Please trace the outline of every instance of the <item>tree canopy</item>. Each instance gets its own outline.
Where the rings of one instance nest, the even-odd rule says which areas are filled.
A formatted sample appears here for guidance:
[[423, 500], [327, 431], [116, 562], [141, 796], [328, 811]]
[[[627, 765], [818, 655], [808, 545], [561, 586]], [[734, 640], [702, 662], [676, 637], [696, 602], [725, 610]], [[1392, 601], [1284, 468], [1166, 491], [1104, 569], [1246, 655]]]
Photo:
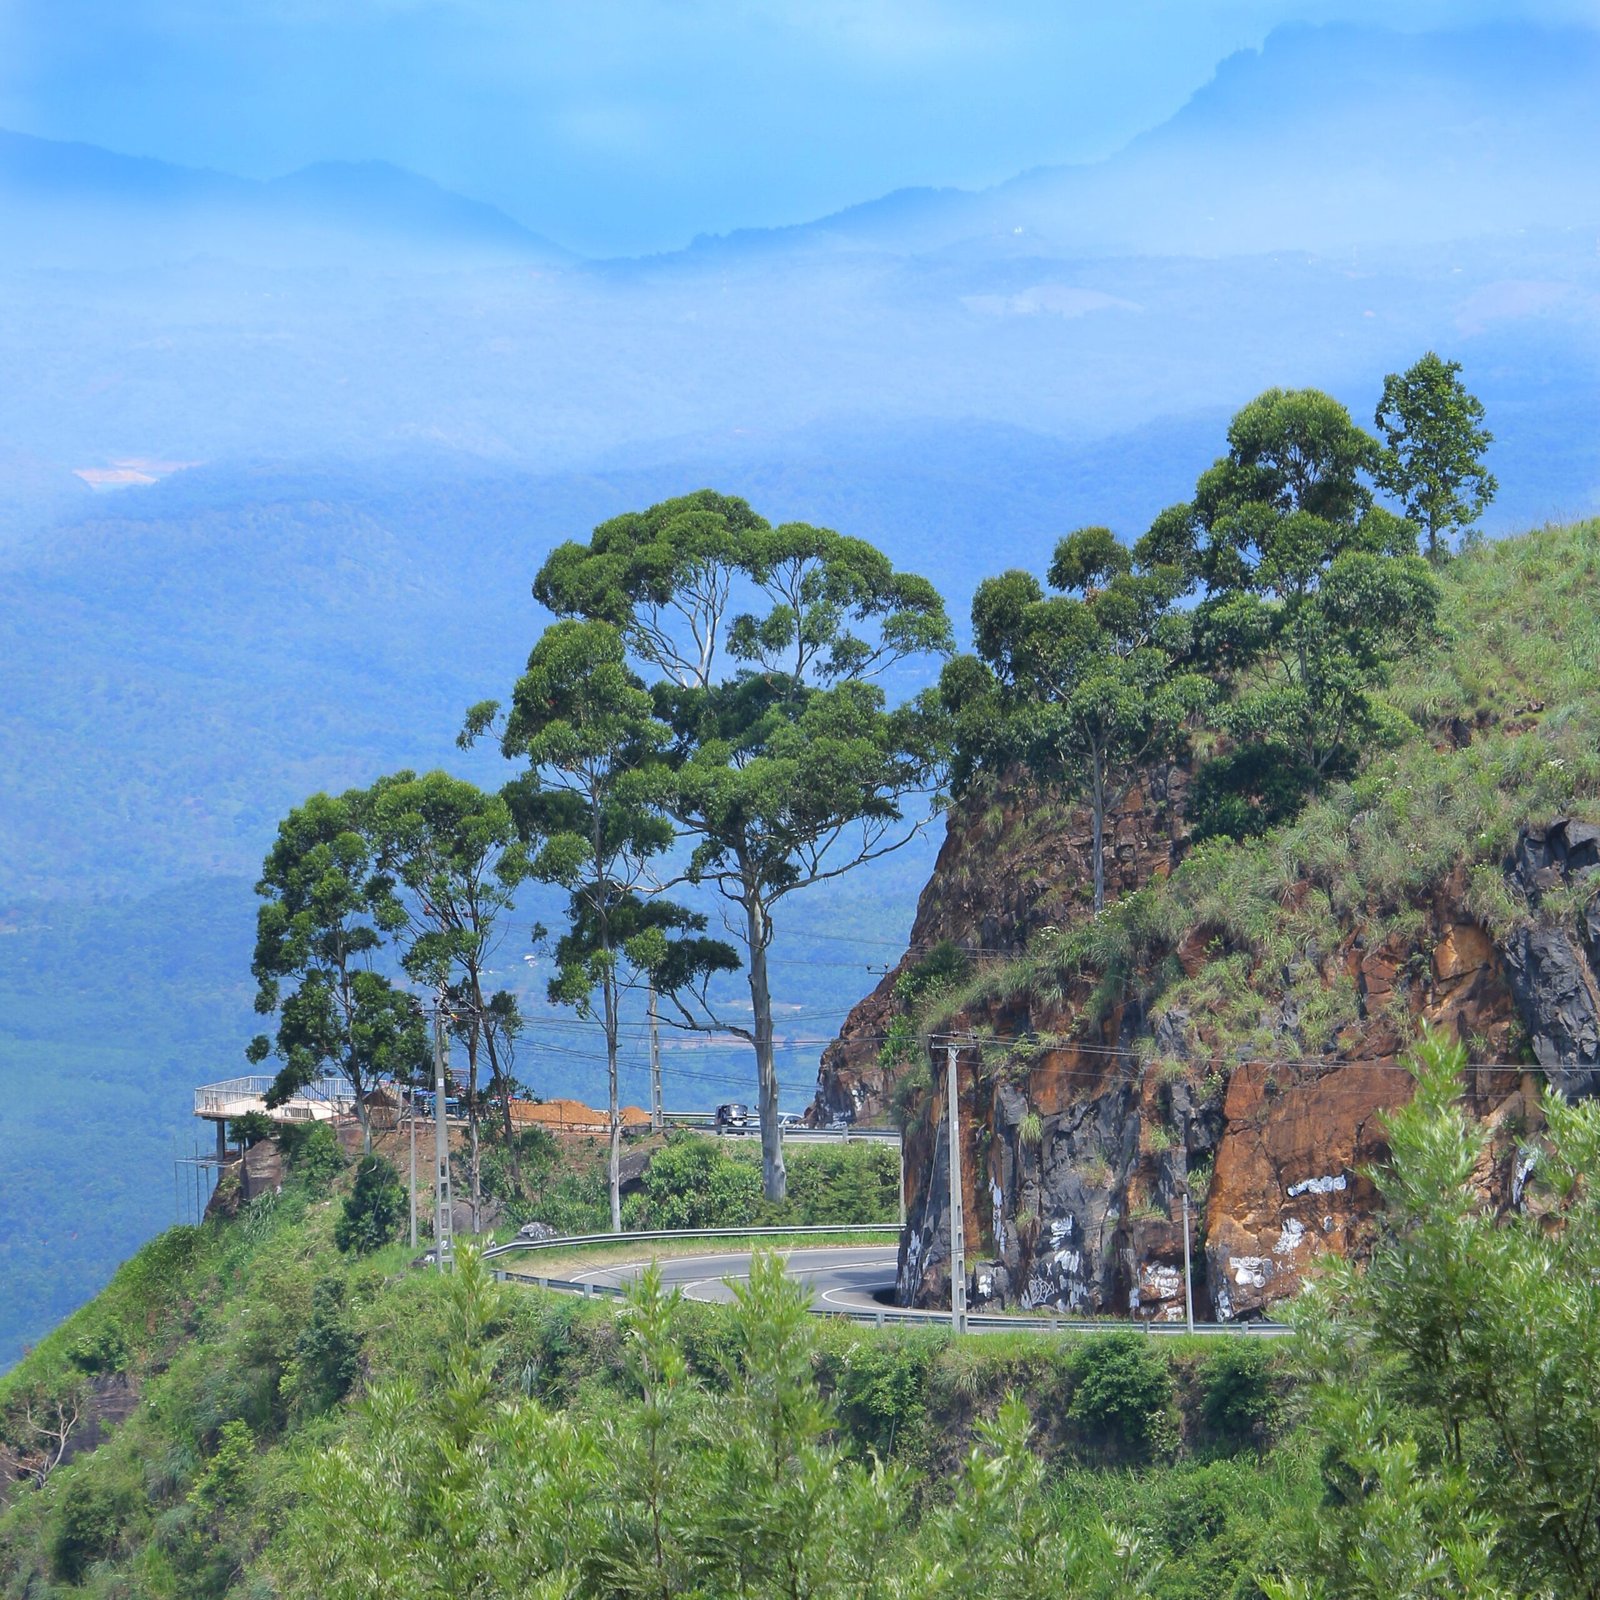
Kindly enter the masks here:
[[371, 1143], [367, 1095], [385, 1080], [411, 1077], [426, 1061], [428, 1048], [421, 1006], [373, 966], [374, 953], [406, 920], [391, 877], [381, 868], [369, 795], [360, 790], [338, 796], [316, 793], [281, 822], [256, 889], [261, 898], [252, 971], [258, 982], [256, 1010], [279, 1016], [275, 1037], [257, 1036], [247, 1052], [251, 1061], [262, 1061], [275, 1049], [282, 1064], [266, 1097], [269, 1108], [283, 1103], [327, 1071], [343, 1076], [350, 1087], [367, 1144]]
[[1375, 694], [1396, 662], [1422, 647], [1433, 634], [1439, 593], [1426, 562], [1416, 556], [1416, 526], [1375, 504], [1370, 480], [1380, 461], [1379, 445], [1353, 423], [1343, 405], [1318, 391], [1273, 389], [1241, 409], [1228, 428], [1229, 451], [1199, 478], [1193, 500], [1163, 512], [1135, 549], [1141, 561], [1181, 566], [1201, 588], [1193, 619], [1193, 663], [1230, 688], [1220, 721], [1244, 750], [1229, 759], [1233, 775], [1244, 777], [1262, 766], [1249, 747], [1266, 746], [1268, 768], [1292, 772], [1300, 789], [1316, 789], [1330, 776], [1351, 770], [1363, 747], [1385, 735], [1385, 711]]
[[[706, 490], [606, 522], [587, 544], [567, 543], [552, 553], [535, 580], [535, 594], [556, 612], [614, 626], [638, 672], [660, 674], [653, 688], [654, 723], [667, 731], [649, 782], [662, 782], [650, 801], [692, 845], [685, 877], [714, 888], [729, 906], [731, 929], [743, 944], [752, 1004], [751, 1024], [716, 1022], [750, 1040], [756, 1055], [766, 1194], [780, 1200], [785, 1189], [768, 960], [776, 904], [795, 891], [851, 870], [907, 842], [923, 822], [905, 803], [938, 788], [943, 758], [939, 711], [931, 692], [895, 708], [875, 679], [915, 654], [948, 652], [951, 632], [938, 594], [924, 578], [899, 572], [870, 544], [802, 523], [770, 525], [741, 500]], [[683, 1025], [706, 1026], [708, 1018], [679, 1005]]]
[[1405, 514], [1426, 533], [1428, 558], [1436, 561], [1448, 553], [1450, 537], [1472, 524], [1498, 491], [1498, 484], [1481, 459], [1494, 437], [1484, 426], [1484, 405], [1460, 382], [1461, 363], [1444, 360], [1431, 350], [1403, 373], [1387, 375], [1374, 418], [1384, 444], [1374, 471], [1379, 485], [1399, 502]]
[[1143, 563], [1104, 527], [1090, 527], [1060, 540], [1047, 576], [1059, 594], [1048, 598], [1033, 576], [1016, 570], [981, 584], [972, 608], [976, 656], [948, 663], [940, 687], [958, 728], [958, 781], [967, 782], [978, 769], [1000, 770], [1019, 762], [1041, 777], [1088, 793], [1092, 823], [1093, 906], [1098, 914], [1106, 902], [1105, 831], [1107, 810], [1121, 801], [1145, 764], [1174, 749], [1188, 720], [1210, 698], [1210, 681], [1184, 667], [1190, 644], [1189, 618], [1174, 607], [1189, 582], [1181, 565]]
[[[526, 775], [506, 788], [512, 817], [531, 846], [528, 871], [569, 892], [568, 927], [557, 941], [549, 998], [600, 1024], [607, 1054], [610, 1138], [609, 1183], [613, 1229], [621, 1228], [619, 1052], [623, 991], [647, 982], [671, 997], [693, 995], [703, 1004], [704, 985], [712, 974], [737, 968], [737, 958], [726, 944], [703, 937], [706, 917], [650, 891], [661, 887], [653, 865], [673, 843], [674, 830], [662, 807], [670, 776], [660, 756], [669, 733], [654, 715], [654, 701], [627, 663], [624, 634], [609, 621], [566, 619], [551, 625], [533, 647], [499, 737], [504, 755], [527, 760]], [[474, 737], [495, 722], [498, 707], [486, 702], [469, 712], [466, 738]]]

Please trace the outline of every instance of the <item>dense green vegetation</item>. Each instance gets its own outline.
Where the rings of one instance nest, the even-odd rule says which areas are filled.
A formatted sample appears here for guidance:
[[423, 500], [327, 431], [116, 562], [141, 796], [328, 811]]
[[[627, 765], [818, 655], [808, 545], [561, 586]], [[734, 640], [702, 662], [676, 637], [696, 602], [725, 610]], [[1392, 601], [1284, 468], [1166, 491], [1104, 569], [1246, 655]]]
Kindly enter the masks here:
[[[1411, 731], [1391, 747], [1374, 749], [1359, 772], [1329, 783], [1291, 820], [1254, 839], [1215, 842], [1192, 851], [1171, 878], [1112, 906], [1093, 924], [1044, 934], [1018, 959], [982, 964], [908, 998], [907, 1036], [980, 999], [1027, 994], [1047, 1002], [1084, 983], [1109, 1005], [1137, 973], [1152, 1017], [1178, 1009], [1204, 1021], [1206, 1041], [1224, 1052], [1237, 1045], [1261, 1060], [1324, 1054], [1357, 1014], [1353, 988], [1326, 984], [1306, 949], [1329, 949], [1352, 927], [1372, 942], [1421, 927], [1419, 904], [1452, 871], [1464, 874], [1468, 904], [1494, 933], [1504, 933], [1529, 913], [1508, 890], [1501, 868], [1521, 825], [1563, 815], [1600, 816], [1600, 706], [1594, 695], [1594, 662], [1600, 658], [1600, 523], [1586, 523], [1479, 546], [1455, 558], [1441, 573], [1438, 646], [1398, 668], [1378, 697], [1381, 713]], [[1181, 939], [1195, 928], [1208, 930], [1207, 961], [1190, 977], [1169, 956]], [[1289, 1030], [1263, 1026], [1263, 1002], [1289, 998], [1300, 1020]]]
[[[768, 1257], [731, 1308], [682, 1304], [647, 1279], [625, 1309], [495, 1285], [469, 1254], [453, 1278], [407, 1268], [401, 1252], [342, 1256], [332, 1238], [351, 1179], [298, 1168], [281, 1197], [151, 1243], [0, 1386], [0, 1433], [14, 1477], [0, 1513], [0, 1594], [177, 1596], [849, 1594], [1241, 1596], [1592, 1596], [1596, 1569], [1590, 1501], [1600, 1455], [1600, 1195], [1600, 1107], [1545, 1101], [1547, 1128], [1525, 1215], [1487, 1214], [1467, 1183], [1483, 1137], [1457, 1107], [1459, 1053], [1428, 1048], [1414, 1104], [1392, 1117], [1387, 1226], [1370, 1272], [1337, 1271], [1306, 1300], [1296, 1340], [1276, 1345], [1115, 1335], [1056, 1340], [1024, 1333], [956, 1342], [943, 1329], [879, 1332], [807, 1317], [801, 1293]], [[50, 1430], [76, 1414], [80, 1451], [54, 1466]], [[113, 1428], [92, 1421], [121, 1398], [128, 1418]]]

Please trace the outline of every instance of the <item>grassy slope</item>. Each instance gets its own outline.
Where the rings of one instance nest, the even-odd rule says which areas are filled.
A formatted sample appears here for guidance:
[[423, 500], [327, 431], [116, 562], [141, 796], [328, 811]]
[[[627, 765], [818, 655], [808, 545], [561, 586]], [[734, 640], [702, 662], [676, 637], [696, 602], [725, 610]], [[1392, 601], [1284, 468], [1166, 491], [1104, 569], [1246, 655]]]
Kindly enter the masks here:
[[[1324, 1054], [1356, 1012], [1356, 991], [1345, 981], [1326, 986], [1311, 952], [1328, 950], [1355, 925], [1373, 942], [1421, 926], [1416, 901], [1458, 866], [1468, 873], [1470, 909], [1497, 932], [1525, 913], [1505, 887], [1500, 866], [1523, 822], [1545, 822], [1564, 814], [1600, 818], [1600, 699], [1595, 692], [1600, 649], [1600, 522], [1592, 521], [1483, 545], [1445, 569], [1444, 645], [1395, 677], [1386, 698], [1416, 729], [1392, 748], [1375, 752], [1353, 782], [1334, 784], [1293, 823], [1245, 845], [1222, 843], [1196, 848], [1171, 879], [1124, 900], [1090, 927], [1040, 937], [1022, 958], [984, 967], [925, 1009], [928, 1024], [982, 1002], [1024, 996], [1047, 1005], [1087, 976], [1110, 1001], [1138, 976], [1153, 1016], [1177, 1007], [1206, 1023], [1201, 1054], [1283, 1059]], [[1167, 954], [1194, 929], [1206, 930], [1213, 958], [1188, 978]], [[1300, 1023], [1292, 1032], [1262, 1029], [1263, 1000], [1297, 999]], [[1474, 729], [1470, 743], [1459, 749], [1442, 732], [1456, 719]]]

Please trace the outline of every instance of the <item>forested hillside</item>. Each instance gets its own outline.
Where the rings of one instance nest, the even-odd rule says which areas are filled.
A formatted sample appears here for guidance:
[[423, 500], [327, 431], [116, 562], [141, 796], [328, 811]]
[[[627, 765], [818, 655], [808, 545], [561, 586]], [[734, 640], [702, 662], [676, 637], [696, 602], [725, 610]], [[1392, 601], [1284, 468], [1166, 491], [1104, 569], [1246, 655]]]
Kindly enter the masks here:
[[16, 1596], [283, 1596], [724, 1594], [846, 1596], [1078, 1596], [1593, 1596], [1597, 1548], [1586, 1505], [1600, 1458], [1595, 1157], [1600, 1101], [1573, 1110], [1551, 1096], [1540, 1167], [1520, 1214], [1496, 1218], [1466, 1185], [1486, 1141], [1459, 1107], [1461, 1054], [1425, 1051], [1414, 1106], [1388, 1120], [1394, 1165], [1377, 1174], [1391, 1226], [1367, 1276], [1336, 1271], [1301, 1308], [1294, 1341], [1013, 1334], [954, 1340], [944, 1328], [889, 1333], [813, 1318], [776, 1257], [759, 1258], [733, 1306], [685, 1305], [647, 1276], [625, 1307], [496, 1284], [469, 1251], [451, 1276], [412, 1269], [334, 1147], [302, 1145], [281, 1193], [152, 1242], [0, 1386], [0, 1592]]

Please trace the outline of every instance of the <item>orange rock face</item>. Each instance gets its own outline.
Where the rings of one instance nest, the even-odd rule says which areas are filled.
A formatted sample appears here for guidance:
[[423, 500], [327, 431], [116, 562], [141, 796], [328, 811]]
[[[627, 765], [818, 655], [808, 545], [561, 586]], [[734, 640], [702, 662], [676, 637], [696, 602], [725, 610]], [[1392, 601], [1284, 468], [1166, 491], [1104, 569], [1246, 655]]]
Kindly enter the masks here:
[[[1064, 927], [1085, 919], [1093, 909], [1084, 888], [1092, 881], [1092, 831], [1089, 811], [1081, 806], [1050, 812], [1036, 795], [1013, 791], [997, 817], [980, 804], [952, 810], [934, 872], [920, 896], [906, 955], [850, 1013], [836, 1041], [823, 1053], [812, 1121], [873, 1121], [884, 1115], [894, 1085], [879, 1061], [881, 1040], [898, 1008], [894, 993], [897, 980], [941, 941], [988, 954], [1020, 951], [1034, 932], [1048, 925]], [[1147, 777], [1110, 814], [1107, 844], [1107, 887], [1112, 896], [1128, 893], [1172, 871], [1188, 837], [1181, 816], [1187, 774], [1177, 769]]]
[[[1507, 958], [1469, 912], [1465, 873], [1457, 871], [1396, 922], [1352, 915], [1336, 944], [1311, 956], [1310, 982], [1352, 997], [1313, 1062], [1291, 1059], [1297, 1021], [1282, 983], [1263, 974], [1260, 1034], [1287, 1042], [1279, 1060], [1241, 1058], [1203, 1015], [1144, 1013], [1154, 973], [1129, 973], [1117, 1002], [1090, 1012], [1092, 978], [1070, 979], [1046, 1001], [1020, 994], [953, 1020], [952, 1029], [1041, 1042], [1032, 1048], [968, 1050], [961, 1065], [960, 1147], [972, 1303], [1173, 1320], [1183, 1316], [1186, 1285], [1198, 1316], [1234, 1319], [1267, 1315], [1331, 1257], [1363, 1258], [1374, 1238], [1377, 1194], [1366, 1173], [1387, 1158], [1383, 1114], [1409, 1099], [1413, 1081], [1400, 1059], [1425, 1026], [1465, 1043], [1476, 1063], [1512, 1061], [1531, 1020], [1519, 1016]], [[816, 1115], [867, 1116], [883, 1109], [896, 1081], [878, 1062], [878, 1041], [899, 1009], [893, 979], [940, 938], [983, 951], [1021, 949], [1032, 932], [1086, 915], [1087, 829], [1081, 812], [1022, 832], [1013, 854], [958, 811], [919, 909], [912, 952], [856, 1011], [823, 1062]], [[918, 1062], [906, 1146], [908, 1228], [902, 1242], [899, 1293], [904, 1304], [949, 1303], [949, 1174], [944, 1146], [943, 1101]], [[1520, 1068], [1475, 1064], [1467, 1074], [1468, 1101], [1494, 1133], [1475, 1186], [1497, 1204], [1517, 1204], [1529, 1130], [1538, 1122], [1537, 1083]], [[1152, 786], [1133, 795], [1116, 825], [1120, 893], [1171, 871], [1184, 849], [1180, 786]], [[1148, 959], [1195, 978], [1215, 955], [1207, 929], [1193, 928]], [[1556, 839], [1567, 881], [1600, 849], [1570, 828]], [[1191, 1195], [1192, 1275], [1184, 1281], [1183, 1196]], [[1550, 940], [1527, 959], [1535, 978], [1554, 968]], [[1586, 993], [1561, 970], [1559, 996]], [[1585, 936], [1580, 929], [1567, 943], [1581, 965]], [[987, 850], [987, 880], [970, 859]], [[1303, 900], [1309, 883], [1285, 891]]]

